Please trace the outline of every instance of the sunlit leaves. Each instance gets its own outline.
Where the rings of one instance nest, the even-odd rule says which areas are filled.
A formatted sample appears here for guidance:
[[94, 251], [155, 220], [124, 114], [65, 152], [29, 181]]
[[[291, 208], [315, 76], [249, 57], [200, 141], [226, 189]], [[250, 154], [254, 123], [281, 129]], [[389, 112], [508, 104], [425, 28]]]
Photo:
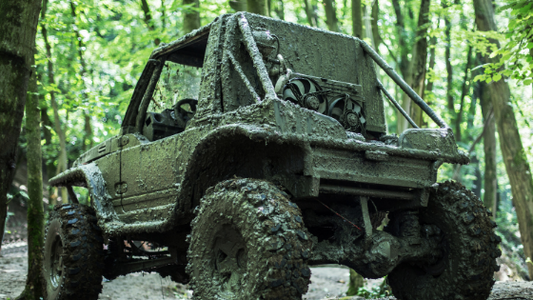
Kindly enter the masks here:
[[[494, 50], [491, 57], [498, 59], [487, 67], [488, 72], [476, 79], [486, 81], [490, 78], [495, 81], [502, 79], [502, 74], [506, 76], [520, 81], [525, 85], [529, 85], [533, 83], [533, 61], [532, 57], [533, 53], [532, 49], [533, 47], [533, 2], [529, 0], [506, 0], [507, 4], [500, 10], [510, 10], [511, 17], [505, 36], [508, 41], [499, 49]], [[500, 72], [503, 67], [505, 72]]]

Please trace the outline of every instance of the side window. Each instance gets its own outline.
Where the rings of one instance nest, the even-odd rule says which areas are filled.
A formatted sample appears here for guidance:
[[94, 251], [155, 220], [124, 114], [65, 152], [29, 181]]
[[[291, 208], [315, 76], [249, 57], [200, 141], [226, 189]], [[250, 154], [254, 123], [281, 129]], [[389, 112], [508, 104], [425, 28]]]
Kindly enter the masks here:
[[149, 104], [144, 125], [143, 134], [151, 141], [157, 140], [172, 135], [182, 132], [189, 121], [195, 115], [197, 101], [200, 89], [201, 72], [200, 68], [178, 64], [171, 61], [166, 61], [156, 86]]

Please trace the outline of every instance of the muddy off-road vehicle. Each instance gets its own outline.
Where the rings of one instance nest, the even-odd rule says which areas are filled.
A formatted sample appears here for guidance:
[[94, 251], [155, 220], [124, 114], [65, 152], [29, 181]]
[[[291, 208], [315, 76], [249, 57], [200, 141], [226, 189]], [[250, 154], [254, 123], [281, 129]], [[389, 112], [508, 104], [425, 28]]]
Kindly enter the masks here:
[[[468, 157], [458, 150], [451, 130], [367, 44], [357, 38], [245, 13], [218, 16], [212, 23], [153, 51], [135, 88], [119, 133], [80, 156], [70, 169], [51, 179], [51, 185], [67, 187], [70, 203], [57, 206], [51, 214], [46, 233], [43, 274], [46, 285], [46, 299], [96, 299], [102, 287], [102, 275], [109, 279], [132, 272], [151, 271], [183, 283], [190, 282], [196, 299], [299, 299], [307, 292], [310, 275], [309, 264], [343, 264], [368, 278], [386, 277], [395, 296], [403, 300], [487, 299], [492, 286], [500, 239], [494, 233], [490, 214], [474, 194], [456, 182], [436, 183], [438, 169], [443, 163], [468, 164]], [[437, 125], [432, 129], [419, 129], [377, 79], [375, 64], [383, 69]], [[397, 136], [387, 134], [384, 95], [413, 126]], [[89, 205], [80, 204], [73, 186], [88, 188]], [[378, 230], [387, 214], [389, 221], [384, 230]]]

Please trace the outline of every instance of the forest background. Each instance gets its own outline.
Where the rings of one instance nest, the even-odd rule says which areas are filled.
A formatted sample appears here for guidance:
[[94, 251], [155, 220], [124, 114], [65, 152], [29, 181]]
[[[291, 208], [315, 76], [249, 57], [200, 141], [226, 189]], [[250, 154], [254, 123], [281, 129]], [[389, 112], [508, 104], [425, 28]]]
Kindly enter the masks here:
[[[516, 277], [528, 280], [533, 278], [533, 265], [530, 258], [533, 251], [533, 183], [530, 172], [533, 155], [533, 0], [499, 0], [494, 2], [483, 0], [285, 0], [242, 1], [152, 0], [87, 0], [82, 2], [43, 0], [35, 42], [35, 60], [27, 98], [35, 100], [40, 111], [40, 144], [42, 148], [43, 183], [43, 200], [48, 208], [67, 199], [66, 192], [48, 187], [47, 180], [67, 168], [79, 155], [118, 132], [135, 85], [151, 52], [162, 42], [167, 43], [202, 25], [206, 25], [220, 14], [244, 10], [260, 13], [275, 18], [356, 36], [366, 40], [396, 70], [453, 129], [459, 147], [470, 154], [471, 163], [460, 168], [447, 164], [440, 168], [438, 180], [456, 179], [475, 192], [493, 212], [497, 227], [497, 234], [501, 237], [505, 263], [510, 265]], [[382, 73], [380, 77], [386, 89], [398, 99], [416, 122], [426, 127], [435, 127], [411, 105], [410, 101], [392, 81]], [[16, 151], [15, 172], [26, 167], [32, 119], [25, 115]], [[28, 197], [28, 183], [18, 179], [8, 186], [7, 198], [0, 199], [0, 225], [5, 214], [5, 202], [25, 202]], [[390, 106], [386, 111], [389, 133], [401, 133], [408, 125]], [[9, 115], [9, 111], [2, 111], [2, 117]], [[75, 190], [83, 198], [83, 191]]]

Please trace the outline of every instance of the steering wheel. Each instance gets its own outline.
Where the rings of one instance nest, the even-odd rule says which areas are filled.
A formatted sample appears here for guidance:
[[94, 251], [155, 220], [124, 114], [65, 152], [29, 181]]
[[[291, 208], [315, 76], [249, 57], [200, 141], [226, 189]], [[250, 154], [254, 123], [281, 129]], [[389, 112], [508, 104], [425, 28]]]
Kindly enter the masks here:
[[[176, 117], [181, 120], [186, 124], [189, 120], [193, 118], [196, 112], [198, 100], [190, 98], [186, 98], [188, 99], [183, 99], [177, 102], [174, 106], [174, 112]], [[185, 104], [189, 106], [189, 109], [184, 108]]]

